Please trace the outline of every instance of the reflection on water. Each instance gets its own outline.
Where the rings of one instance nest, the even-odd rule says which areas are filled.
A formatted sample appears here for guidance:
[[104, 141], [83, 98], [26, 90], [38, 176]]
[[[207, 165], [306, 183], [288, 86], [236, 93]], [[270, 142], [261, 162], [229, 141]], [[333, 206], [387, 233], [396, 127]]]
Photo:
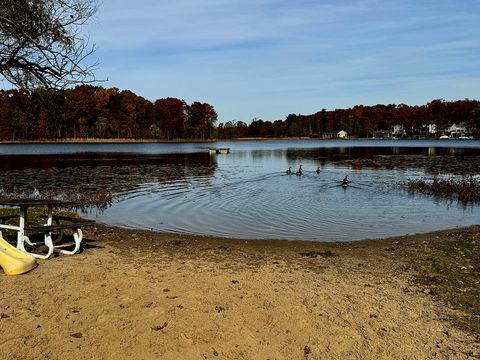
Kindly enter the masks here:
[[[109, 205], [101, 212], [91, 208], [87, 216], [96, 216], [99, 221], [120, 226], [143, 228], [172, 232], [206, 234], [229, 237], [328, 240], [352, 240], [404, 234], [478, 223], [479, 207], [474, 205], [465, 207], [448, 201], [421, 195], [412, 195], [398, 189], [395, 185], [407, 179], [446, 172], [452, 174], [480, 174], [480, 142], [468, 142], [468, 147], [450, 148], [443, 142], [424, 143], [378, 142], [281, 141], [277, 142], [222, 143], [215, 146], [231, 148], [231, 154], [209, 155], [207, 144], [103, 144], [99, 147], [55, 146], [16, 147], [16, 156], [10, 148], [0, 145], [0, 150], [9, 155], [0, 155], [3, 170], [0, 186], [3, 195], [19, 194], [61, 197], [80, 200], [88, 204]], [[303, 176], [287, 175], [284, 171], [290, 166], [295, 170], [301, 165], [305, 171]], [[349, 187], [341, 187], [341, 181], [346, 175], [350, 180]]]

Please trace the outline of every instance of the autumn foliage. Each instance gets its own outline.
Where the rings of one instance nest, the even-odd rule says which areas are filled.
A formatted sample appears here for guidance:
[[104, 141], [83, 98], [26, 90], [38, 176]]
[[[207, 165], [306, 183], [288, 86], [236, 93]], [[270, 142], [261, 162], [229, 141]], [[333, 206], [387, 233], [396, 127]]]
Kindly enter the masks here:
[[271, 121], [254, 118], [248, 125], [246, 121], [230, 121], [221, 123], [216, 126], [217, 114], [213, 106], [207, 103], [195, 102], [188, 104], [183, 100], [171, 97], [150, 101], [128, 90], [82, 85], [74, 88], [55, 92], [44, 90], [27, 91], [23, 90], [0, 90], [0, 140], [43, 140], [73, 138], [89, 138], [112, 139], [116, 138], [137, 139], [226, 139], [252, 137], [280, 138], [285, 137], [306, 137], [317, 138], [344, 129], [350, 137], [364, 138], [391, 131], [397, 125], [401, 125], [405, 137], [428, 136], [426, 125], [435, 124], [438, 134], [453, 124], [465, 123], [470, 133], [480, 139], [480, 102], [476, 100], [464, 100], [454, 101], [434, 100], [425, 105], [415, 106], [400, 104], [366, 106], [358, 105], [347, 109], [323, 110], [311, 115], [291, 114], [282, 119]]
[[79, 138], [120, 138], [137, 139], [141, 138], [164, 139], [182, 138], [189, 139], [209, 139], [218, 115], [211, 104], [195, 102], [189, 106], [184, 100], [173, 98], [160, 99], [152, 102], [128, 90], [121, 91], [116, 88], [106, 88], [83, 85], [71, 89], [50, 93], [45, 90], [28, 91], [16, 90], [0, 90], [0, 140], [23, 140]]
[[426, 135], [426, 125], [435, 124], [439, 134], [445, 129], [453, 124], [465, 123], [467, 127], [477, 138], [480, 134], [480, 102], [475, 100], [464, 100], [448, 102], [443, 100], [434, 100], [427, 104], [420, 106], [411, 106], [404, 104], [377, 105], [369, 106], [358, 105], [347, 109], [337, 109], [330, 111], [324, 109], [314, 114], [309, 115], [291, 114], [287, 116], [285, 120], [267, 121], [259, 119], [253, 119], [249, 125], [242, 121], [230, 121], [218, 125], [218, 137], [224, 139], [239, 137], [320, 137], [324, 134], [333, 131], [345, 130], [349, 136], [362, 138], [373, 137], [376, 132], [391, 131], [395, 125], [401, 125], [407, 137]]

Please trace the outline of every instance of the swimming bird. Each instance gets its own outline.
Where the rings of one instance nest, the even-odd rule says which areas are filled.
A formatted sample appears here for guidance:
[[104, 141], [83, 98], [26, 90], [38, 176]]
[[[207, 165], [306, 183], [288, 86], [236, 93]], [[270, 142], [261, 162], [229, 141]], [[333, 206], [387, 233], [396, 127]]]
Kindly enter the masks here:
[[286, 170], [286, 174], [288, 175], [291, 175], [292, 173], [291, 167], [290, 167]]
[[347, 187], [349, 184], [348, 176], [344, 176], [346, 177], [342, 180], [342, 187]]
[[320, 173], [320, 169], [318, 166], [316, 172], [318, 174]]
[[296, 173], [297, 176], [303, 175], [303, 170], [301, 164], [297, 172]]

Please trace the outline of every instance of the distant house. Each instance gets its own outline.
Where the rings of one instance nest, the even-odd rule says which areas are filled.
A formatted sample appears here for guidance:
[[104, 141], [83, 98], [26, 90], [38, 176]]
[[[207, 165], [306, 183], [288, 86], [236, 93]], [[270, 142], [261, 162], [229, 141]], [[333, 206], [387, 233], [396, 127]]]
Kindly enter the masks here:
[[320, 138], [327, 139], [331, 139], [336, 138], [339, 136], [337, 135], [339, 131], [337, 130], [326, 130], [320, 134]]
[[407, 134], [406, 133], [406, 132], [403, 126], [404, 125], [399, 124], [395, 124], [392, 129], [392, 136], [397, 137], [401, 137]]
[[427, 134], [432, 135], [436, 134], [438, 130], [437, 125], [432, 123], [426, 126], [427, 132]]
[[451, 125], [450, 127], [446, 129], [446, 131], [452, 133], [452, 132], [459, 133], [466, 132], [466, 127], [464, 122], [462, 122], [458, 124], [459, 125], [455, 124]]
[[428, 136], [435, 135], [438, 131], [437, 125], [433, 123], [424, 123], [421, 127], [420, 131], [418, 131], [418, 134]]
[[347, 138], [347, 132], [343, 130], [327, 130], [323, 132], [321, 132], [319, 137], [325, 139], [332, 139], [339, 138], [343, 139]]
[[338, 132], [337, 133], [337, 137], [343, 139], [347, 138], [347, 134], [348, 135], [346, 131], [342, 130]]
[[452, 138], [464, 138], [472, 135], [467, 132], [466, 126], [464, 122], [462, 122], [458, 124], [459, 125], [455, 124], [451, 125], [450, 127], [446, 129], [446, 132], [449, 133], [449, 137]]

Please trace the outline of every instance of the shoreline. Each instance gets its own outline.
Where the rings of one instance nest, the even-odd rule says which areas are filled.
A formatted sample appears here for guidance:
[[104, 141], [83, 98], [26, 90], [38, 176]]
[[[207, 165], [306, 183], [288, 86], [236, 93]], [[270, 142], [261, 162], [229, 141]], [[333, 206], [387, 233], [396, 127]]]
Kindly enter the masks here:
[[[300, 137], [246, 137], [244, 138], [220, 139], [173, 139], [169, 140], [165, 139], [139, 139], [117, 138], [78, 138], [56, 139], [34, 140], [0, 140], [0, 144], [60, 144], [65, 143], [69, 144], [112, 143], [206, 143], [229, 142], [245, 142], [250, 141], [254, 142], [290, 140], [322, 140], [326, 141], [337, 140], [345, 141], [354, 140], [369, 140], [388, 141], [409, 140], [414, 141], [437, 140], [443, 140], [438, 138], [424, 138], [420, 139], [414, 138], [397, 139], [391, 138], [380, 138], [376, 139], [372, 138], [350, 138], [346, 139], [334, 138], [322, 138]], [[451, 140], [460, 140], [458, 139], [448, 139]]]
[[[178, 235], [120, 228], [97, 224], [93, 229], [86, 229], [82, 252], [72, 256], [61, 255], [47, 260], [39, 260], [39, 266], [29, 273], [18, 276], [1, 276], [0, 309], [1, 358], [18, 359], [48, 358], [107, 359], [318, 359], [375, 358], [467, 359], [480, 357], [480, 332], [462, 327], [455, 319], [467, 310], [451, 299], [447, 302], [442, 296], [444, 285], [434, 279], [441, 276], [428, 259], [442, 259], [454, 247], [468, 255], [467, 244], [479, 256], [480, 225], [407, 236], [341, 243], [265, 240], [237, 240], [206, 236]], [[446, 270], [455, 280], [455, 293], [465, 290], [467, 279], [461, 274], [471, 272], [478, 291], [477, 263], [461, 255], [457, 263], [448, 263]]]
[[231, 142], [254, 141], [264, 141], [287, 140], [323, 140], [318, 138], [300, 137], [276, 138], [264, 138], [254, 137], [252, 138], [248, 137], [246, 138], [224, 139], [174, 139], [170, 140], [164, 139], [139, 139], [117, 138], [74, 138], [62, 139], [40, 140], [8, 140], [0, 141], [0, 144], [45, 144], [80, 143], [78, 144], [89, 143], [202, 143]]

